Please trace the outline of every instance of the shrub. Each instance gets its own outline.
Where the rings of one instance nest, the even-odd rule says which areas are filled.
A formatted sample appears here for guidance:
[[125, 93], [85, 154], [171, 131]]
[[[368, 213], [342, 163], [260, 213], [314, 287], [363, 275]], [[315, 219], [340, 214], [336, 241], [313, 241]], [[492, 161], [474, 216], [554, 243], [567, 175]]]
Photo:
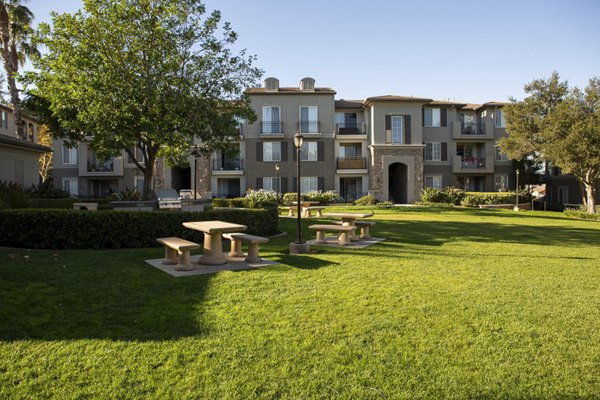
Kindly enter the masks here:
[[340, 202], [341, 198], [339, 194], [333, 191], [328, 191], [324, 192], [320, 191], [310, 191], [305, 194], [306, 200], [311, 201], [318, 201], [322, 205], [326, 205]]
[[4, 182], [0, 181], [0, 209], [14, 209], [27, 208], [29, 205], [29, 194], [23, 190], [21, 186], [12, 182]]
[[133, 189], [125, 188], [125, 190], [117, 193], [111, 193], [110, 198], [116, 201], [138, 201], [142, 200], [143, 196], [135, 189]]
[[393, 206], [393, 203], [389, 201], [383, 201], [376, 204], [380, 207], [389, 207]]
[[131, 211], [117, 211], [111, 210], [94, 212], [75, 210], [53, 210], [28, 209], [24, 210], [0, 210], [0, 246], [53, 249], [66, 248], [92, 249], [109, 248], [130, 248], [156, 246], [156, 237], [175, 236], [201, 243], [201, 233], [183, 227], [182, 222], [209, 220], [219, 220], [247, 225], [249, 233], [263, 236], [278, 233], [278, 218], [275, 210], [232, 210], [193, 212]]
[[442, 192], [444, 196], [444, 203], [448, 203], [456, 205], [460, 204], [461, 201], [465, 194], [465, 191], [462, 189], [454, 187], [445, 187]]
[[423, 189], [421, 194], [420, 201], [426, 203], [447, 203], [446, 196], [444, 192], [435, 188], [427, 187]]
[[574, 218], [578, 219], [587, 220], [600, 221], [600, 214], [597, 213], [593, 214], [588, 213], [584, 211], [572, 210], [564, 210], [564, 215], [570, 218]]
[[[515, 203], [515, 192], [466, 192], [460, 203], [462, 206], [476, 207], [483, 204], [511, 204]], [[523, 203], [531, 201], [531, 195], [525, 191], [521, 191], [519, 194], [519, 201]]]
[[256, 208], [275, 207], [278, 202], [278, 195], [275, 191], [269, 190], [262, 190], [264, 189], [254, 190], [250, 189], [246, 194], [246, 206], [250, 208]]
[[34, 198], [30, 200], [30, 204], [31, 208], [57, 209], [73, 209], [73, 203], [80, 201], [80, 200], [73, 198]]
[[[291, 193], [285, 193], [283, 197], [283, 201], [285, 205], [289, 205], [288, 206], [297, 201], [297, 193], [293, 192], [294, 193], [290, 192]], [[301, 197], [303, 201], [308, 200], [305, 194], [301, 194]]]
[[61, 188], [54, 186], [50, 181], [46, 181], [37, 185], [33, 184], [31, 188], [26, 191], [30, 194], [32, 198], [56, 199], [63, 198], [70, 198], [70, 193]]
[[374, 196], [370, 195], [365, 195], [354, 202], [355, 205], [362, 206], [369, 206], [376, 205], [379, 201]]

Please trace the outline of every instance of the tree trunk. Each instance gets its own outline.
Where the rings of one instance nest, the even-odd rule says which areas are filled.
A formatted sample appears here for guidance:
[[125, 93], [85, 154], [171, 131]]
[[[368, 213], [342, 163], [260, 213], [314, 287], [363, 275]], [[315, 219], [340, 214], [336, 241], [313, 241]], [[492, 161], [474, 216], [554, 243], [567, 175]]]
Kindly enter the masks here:
[[10, 96], [12, 105], [14, 109], [13, 116], [14, 121], [15, 137], [20, 138], [24, 138], [22, 115], [18, 89], [16, 83], [16, 79], [18, 72], [18, 58], [16, 52], [16, 48], [14, 44], [11, 40], [10, 19], [6, 7], [3, 3], [0, 7], [0, 32], [2, 43], [1, 55], [3, 59]]
[[154, 171], [154, 166], [156, 155], [148, 151], [148, 157], [145, 161], [145, 167], [143, 171], [144, 178], [143, 187], [143, 191], [142, 195], [144, 200], [150, 200], [150, 193], [153, 187]]
[[596, 210], [595, 211], [596, 206], [595, 199], [594, 188], [593, 183], [585, 183], [587, 202], [587, 213], [593, 214]]

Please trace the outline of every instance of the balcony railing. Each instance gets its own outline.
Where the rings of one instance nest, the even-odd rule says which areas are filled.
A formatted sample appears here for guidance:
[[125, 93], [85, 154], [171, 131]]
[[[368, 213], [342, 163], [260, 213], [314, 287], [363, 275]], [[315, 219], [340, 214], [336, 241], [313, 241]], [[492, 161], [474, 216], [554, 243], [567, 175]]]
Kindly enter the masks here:
[[486, 158], [484, 157], [480, 158], [471, 157], [467, 158], [463, 158], [461, 161], [461, 169], [486, 169]]
[[336, 133], [340, 135], [362, 135], [366, 134], [366, 123], [362, 122], [363, 123], [336, 123]]
[[367, 164], [366, 157], [340, 157], [336, 159], [336, 163], [337, 169], [367, 169]]
[[284, 133], [283, 128], [283, 122], [279, 121], [261, 121], [261, 129], [260, 133], [263, 134], [280, 134]]
[[320, 133], [320, 121], [299, 121], [297, 124], [297, 130], [301, 133], [309, 133], [307, 134], [316, 133]]
[[461, 125], [461, 134], [464, 135], [486, 135], [485, 125], [487, 124], [483, 123], [468, 123], [462, 122]]
[[223, 159], [217, 158], [213, 160], [213, 171], [243, 171], [243, 159]]
[[100, 162], [96, 160], [90, 159], [88, 159], [87, 164], [87, 172], [113, 172], [114, 170], [114, 165], [113, 160], [106, 161], [104, 162]]

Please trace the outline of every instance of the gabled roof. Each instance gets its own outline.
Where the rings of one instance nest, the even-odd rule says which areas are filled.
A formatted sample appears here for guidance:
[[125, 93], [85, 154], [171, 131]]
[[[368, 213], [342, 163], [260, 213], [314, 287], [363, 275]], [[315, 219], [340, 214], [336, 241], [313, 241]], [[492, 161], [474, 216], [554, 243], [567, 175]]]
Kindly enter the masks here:
[[361, 109], [363, 108], [364, 100], [346, 100], [342, 99], [340, 100], [336, 100], [335, 103], [335, 108], [338, 109]]
[[387, 95], [382, 96], [378, 96], [372, 97], [367, 98], [365, 103], [373, 102], [378, 101], [401, 102], [429, 103], [434, 100], [427, 98], [422, 98], [410, 96], [403, 96]]
[[467, 105], [468, 104], [454, 101], [437, 100], [434, 100], [427, 104], [429, 106], [452, 106], [461, 108]]
[[507, 102], [504, 102], [490, 101], [492, 102], [487, 102], [483, 104], [480, 108], [493, 107], [502, 107], [511, 103]]
[[27, 141], [22, 139], [18, 139], [10, 136], [0, 134], [0, 146], [4, 146], [9, 147], [22, 149], [40, 153], [52, 152], [51, 148]]
[[481, 107], [481, 104], [469, 103], [462, 107], [462, 109], [466, 110], [470, 110], [475, 111]]
[[321, 87], [316, 88], [313, 90], [307, 90], [303, 91], [296, 87], [281, 87], [277, 90], [268, 90], [262, 86], [257, 88], [248, 88], [245, 93], [256, 95], [272, 95], [295, 94], [305, 94], [309, 95], [320, 94], [331, 94], [335, 95], [336, 93], [333, 89], [329, 88]]

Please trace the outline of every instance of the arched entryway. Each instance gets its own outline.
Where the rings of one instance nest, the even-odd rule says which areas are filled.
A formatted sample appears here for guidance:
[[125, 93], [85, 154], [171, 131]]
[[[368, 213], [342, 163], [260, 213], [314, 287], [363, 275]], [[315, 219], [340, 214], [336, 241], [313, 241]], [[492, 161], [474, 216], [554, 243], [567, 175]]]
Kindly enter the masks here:
[[389, 201], [398, 204], [404, 204], [408, 202], [407, 193], [408, 169], [407, 165], [400, 163], [391, 163], [388, 168], [388, 185]]

